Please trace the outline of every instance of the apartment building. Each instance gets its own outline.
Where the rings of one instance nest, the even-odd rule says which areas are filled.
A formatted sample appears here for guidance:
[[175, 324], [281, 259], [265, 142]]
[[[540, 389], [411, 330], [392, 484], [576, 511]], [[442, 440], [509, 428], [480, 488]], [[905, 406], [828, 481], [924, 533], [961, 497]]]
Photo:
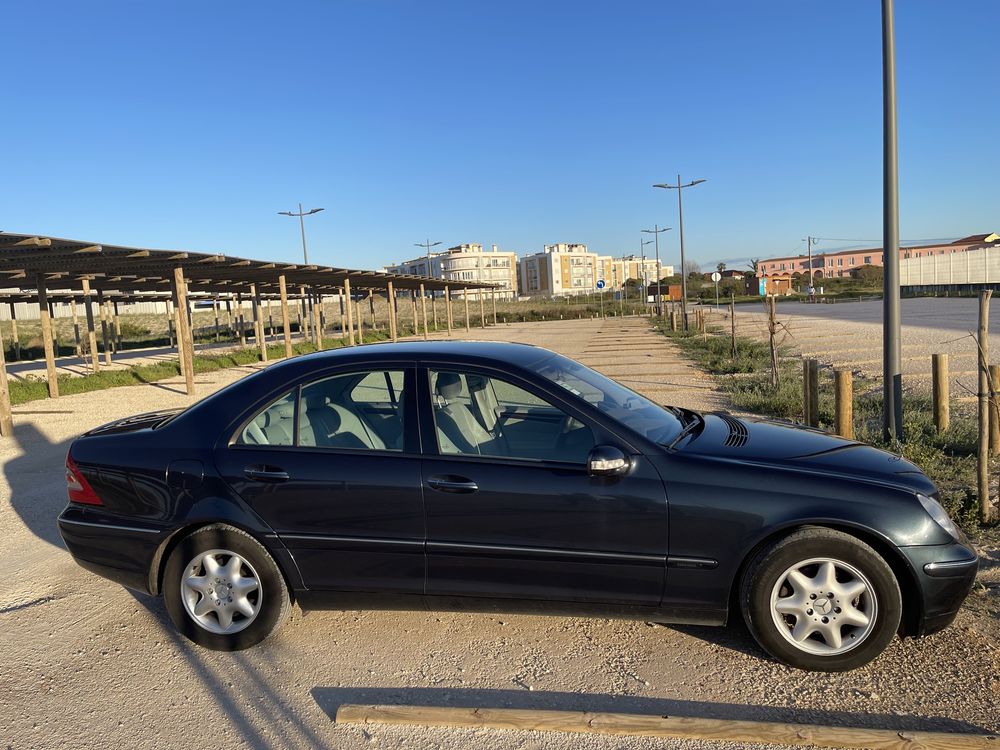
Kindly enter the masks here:
[[596, 291], [596, 282], [602, 278], [610, 288], [613, 271], [613, 259], [590, 251], [585, 244], [567, 243], [544, 245], [542, 252], [522, 257], [518, 260], [519, 291], [522, 296], [537, 297], [556, 297], [591, 293]]
[[[497, 299], [513, 299], [517, 294], [517, 253], [510, 251], [500, 251], [495, 244], [487, 251], [478, 243], [456, 245], [444, 251], [417, 257], [383, 269], [387, 272], [427, 276], [454, 282], [454, 294], [462, 295], [462, 282], [497, 284]], [[469, 290], [469, 299], [478, 299], [478, 291]], [[485, 296], [490, 297], [488, 290]]]
[[[843, 251], [832, 253], [813, 252], [812, 257], [812, 274], [815, 279], [850, 276], [852, 271], [864, 265], [883, 266], [884, 262], [883, 251], [881, 247], [867, 249]], [[899, 248], [899, 259], [919, 258], [963, 252], [984, 247], [989, 243], [990, 235], [981, 234], [965, 237], [950, 243], [931, 244]], [[783, 257], [766, 259], [759, 262], [757, 276], [772, 278], [790, 278], [794, 276], [809, 276], [809, 257], [805, 255]]]
[[607, 281], [611, 289], [618, 290], [628, 279], [643, 281], [647, 283], [654, 283], [659, 279], [674, 276], [674, 267], [670, 265], [664, 265], [657, 262], [655, 258], [644, 258], [630, 255], [614, 259], [612, 263], [612, 275]]

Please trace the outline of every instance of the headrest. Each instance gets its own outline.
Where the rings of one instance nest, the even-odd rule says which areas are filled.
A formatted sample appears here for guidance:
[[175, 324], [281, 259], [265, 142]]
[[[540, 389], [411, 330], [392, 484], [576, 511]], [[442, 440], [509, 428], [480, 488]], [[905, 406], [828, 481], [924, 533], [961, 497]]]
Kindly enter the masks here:
[[276, 414], [277, 418], [283, 420], [289, 419], [289, 420], [294, 418], [294, 411], [295, 407], [294, 402], [290, 403], [281, 403], [273, 410]]
[[466, 374], [466, 382], [470, 393], [486, 390], [487, 380], [484, 376], [473, 374]]
[[460, 395], [462, 390], [462, 385], [461, 376], [456, 373], [443, 372], [438, 374], [436, 384], [436, 391], [438, 395], [446, 399], [451, 399]]
[[307, 410], [313, 410], [322, 408], [326, 406], [328, 402], [328, 400], [325, 394], [317, 392], [305, 394], [304, 399], [305, 405]]

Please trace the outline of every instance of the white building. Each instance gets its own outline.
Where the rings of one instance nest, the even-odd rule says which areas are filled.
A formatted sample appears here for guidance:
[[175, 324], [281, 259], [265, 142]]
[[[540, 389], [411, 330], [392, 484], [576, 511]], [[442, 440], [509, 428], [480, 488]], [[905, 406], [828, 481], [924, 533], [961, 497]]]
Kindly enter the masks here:
[[597, 280], [603, 279], [609, 286], [612, 270], [612, 258], [591, 252], [585, 244], [558, 243], [544, 246], [543, 252], [525, 256], [518, 260], [518, 277], [520, 295], [532, 297], [551, 297], [593, 293], [596, 289]]
[[[511, 299], [516, 295], [517, 279], [517, 256], [515, 252], [498, 250], [495, 244], [490, 251], [484, 251], [481, 244], [471, 243], [452, 247], [445, 251], [430, 254], [428, 264], [428, 255], [420, 256], [393, 266], [387, 266], [383, 269], [388, 273], [410, 274], [430, 277], [455, 283], [453, 293], [462, 294], [462, 281], [497, 285], [497, 299]], [[469, 290], [469, 299], [477, 299], [479, 293], [475, 290]], [[486, 292], [488, 299], [491, 292]]]

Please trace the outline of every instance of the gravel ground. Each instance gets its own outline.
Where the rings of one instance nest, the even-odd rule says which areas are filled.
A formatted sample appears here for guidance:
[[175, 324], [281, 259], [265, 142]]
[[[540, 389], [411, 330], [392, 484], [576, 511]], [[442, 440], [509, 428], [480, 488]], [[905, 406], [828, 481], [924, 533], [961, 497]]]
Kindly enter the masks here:
[[[666, 627], [600, 619], [416, 612], [296, 612], [277, 636], [247, 653], [223, 654], [197, 649], [174, 633], [160, 601], [135, 594], [78, 568], [62, 548], [53, 521], [64, 503], [63, 458], [72, 436], [101, 422], [143, 410], [189, 403], [177, 380], [30, 403], [15, 410], [15, 437], [0, 445], [0, 566], [0, 738], [6, 748], [78, 747], [147, 748], [212, 745], [226, 748], [359, 747], [608, 748], [725, 747], [721, 744], [532, 732], [334, 725], [333, 713], [344, 702], [393, 702], [620, 711], [901, 728], [965, 731], [1000, 730], [1000, 644], [986, 633], [981, 616], [964, 612], [955, 626], [931, 638], [895, 643], [873, 665], [847, 674], [827, 675], [793, 671], [765, 658], [739, 624], [726, 628]], [[511, 325], [471, 333], [472, 337], [532, 341], [578, 357], [654, 397], [705, 409], [724, 405], [706, 377], [681, 360], [673, 348], [638, 318]], [[199, 375], [198, 396], [206, 395], [253, 368]]]

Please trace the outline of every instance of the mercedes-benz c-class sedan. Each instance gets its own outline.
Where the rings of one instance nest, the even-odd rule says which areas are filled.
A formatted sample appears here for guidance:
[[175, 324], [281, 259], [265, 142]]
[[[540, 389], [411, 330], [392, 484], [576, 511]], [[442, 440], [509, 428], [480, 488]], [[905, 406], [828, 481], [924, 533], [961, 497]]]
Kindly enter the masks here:
[[896, 455], [822, 432], [771, 421], [661, 406], [568, 358], [534, 346], [471, 342], [374, 344], [296, 357], [259, 370], [183, 411], [140, 415], [94, 429], [72, 443], [66, 462], [69, 503], [57, 522], [66, 546], [80, 564], [123, 585], [162, 597], [175, 626], [192, 641], [210, 649], [233, 650], [254, 646], [274, 631], [295, 603], [304, 608], [416, 608], [601, 615], [670, 623], [717, 625], [742, 617], [763, 649], [788, 665], [811, 670], [847, 670], [873, 660], [897, 634], [919, 637], [950, 624], [974, 581], [978, 557], [936, 500], [937, 489], [917, 467]]

